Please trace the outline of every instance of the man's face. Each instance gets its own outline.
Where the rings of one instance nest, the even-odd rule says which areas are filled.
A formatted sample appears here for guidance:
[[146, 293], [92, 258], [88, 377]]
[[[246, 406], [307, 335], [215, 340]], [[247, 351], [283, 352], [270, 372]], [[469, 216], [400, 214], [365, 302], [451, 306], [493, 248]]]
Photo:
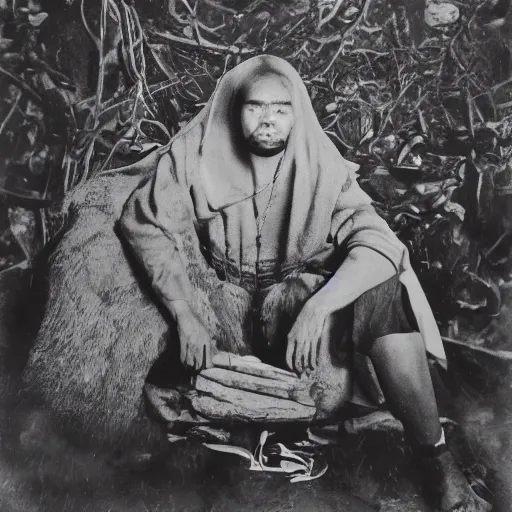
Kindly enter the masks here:
[[271, 76], [260, 79], [250, 86], [245, 97], [241, 112], [241, 124], [244, 137], [253, 153], [262, 156], [270, 156], [280, 153], [284, 148], [294, 122], [294, 114], [292, 106], [290, 93], [279, 78]]

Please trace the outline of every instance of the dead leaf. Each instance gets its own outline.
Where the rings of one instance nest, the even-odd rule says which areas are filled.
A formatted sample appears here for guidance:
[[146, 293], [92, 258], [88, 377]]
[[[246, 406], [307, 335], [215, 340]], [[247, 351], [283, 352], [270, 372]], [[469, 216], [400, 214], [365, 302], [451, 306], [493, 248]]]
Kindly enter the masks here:
[[326, 113], [329, 114], [331, 114], [337, 111], [338, 109], [338, 104], [335, 102], [334, 102], [327, 104], [324, 108]]
[[41, 12], [37, 14], [29, 14], [28, 17], [30, 24], [35, 27], [39, 27], [46, 19], [48, 17], [48, 13], [44, 12]]
[[289, 481], [292, 483], [296, 483], [305, 481], [309, 481], [317, 479], [324, 475], [327, 471], [328, 469], [328, 465], [326, 465], [324, 469], [317, 474], [315, 475], [306, 475], [302, 476], [302, 475], [294, 477]]
[[462, 223], [464, 220], [465, 214], [465, 210], [463, 206], [458, 203], [451, 201], [447, 201], [443, 206], [445, 210], [447, 212], [455, 214], [460, 220]]
[[9, 49], [13, 46], [14, 42], [12, 39], [0, 38], [0, 52], [3, 52]]
[[[399, 166], [402, 165], [407, 157], [414, 151], [416, 151], [420, 148], [424, 146], [425, 142], [423, 136], [419, 135], [416, 135], [409, 140], [400, 151], [396, 164]], [[421, 166], [421, 158], [419, 164]]]
[[234, 454], [242, 457], [254, 463], [254, 458], [250, 451], [244, 448], [236, 446], [228, 445], [216, 444], [204, 443], [204, 446], [215, 451], [219, 451], [221, 452]]
[[189, 25], [188, 25], [183, 28], [183, 33], [187, 38], [192, 39], [194, 38], [194, 35], [192, 27]]
[[360, 11], [359, 7], [354, 6], [350, 6], [345, 10], [344, 15], [344, 20], [342, 21], [347, 21], [351, 22], [357, 16]]
[[307, 469], [308, 468], [301, 464], [294, 462], [286, 460], [282, 460], [280, 464], [281, 468], [287, 473], [294, 473], [299, 471], [303, 472], [307, 470]]

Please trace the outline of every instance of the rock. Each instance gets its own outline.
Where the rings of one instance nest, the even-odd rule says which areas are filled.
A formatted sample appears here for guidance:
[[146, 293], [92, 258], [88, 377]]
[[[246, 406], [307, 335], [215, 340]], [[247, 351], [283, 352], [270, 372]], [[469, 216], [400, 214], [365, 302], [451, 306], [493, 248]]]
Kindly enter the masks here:
[[460, 15], [458, 7], [448, 2], [439, 2], [441, 3], [432, 2], [427, 4], [424, 15], [425, 23], [431, 27], [439, 27], [453, 23], [458, 20]]

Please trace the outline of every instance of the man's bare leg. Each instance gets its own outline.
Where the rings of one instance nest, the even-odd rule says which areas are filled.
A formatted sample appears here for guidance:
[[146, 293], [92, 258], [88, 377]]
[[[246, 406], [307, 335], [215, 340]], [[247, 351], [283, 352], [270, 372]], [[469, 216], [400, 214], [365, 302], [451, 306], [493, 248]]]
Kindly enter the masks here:
[[379, 338], [374, 343], [369, 355], [375, 369], [386, 400], [392, 409], [394, 414], [405, 423], [416, 441], [422, 445], [434, 445], [440, 440], [442, 432], [434, 390], [432, 384], [423, 341], [420, 333], [408, 333], [406, 334], [393, 334]]
[[490, 510], [490, 505], [476, 496], [450, 453], [444, 447], [444, 440], [442, 428], [440, 424], [436, 400], [427, 362], [423, 341], [418, 332], [405, 334], [391, 334], [377, 339], [368, 354], [373, 364], [386, 400], [392, 412], [402, 421], [409, 437], [417, 443], [418, 451], [424, 454], [428, 451], [430, 456], [423, 457], [423, 469], [427, 472], [424, 476], [428, 483], [434, 485], [440, 494], [439, 506], [442, 511], [482, 512]]

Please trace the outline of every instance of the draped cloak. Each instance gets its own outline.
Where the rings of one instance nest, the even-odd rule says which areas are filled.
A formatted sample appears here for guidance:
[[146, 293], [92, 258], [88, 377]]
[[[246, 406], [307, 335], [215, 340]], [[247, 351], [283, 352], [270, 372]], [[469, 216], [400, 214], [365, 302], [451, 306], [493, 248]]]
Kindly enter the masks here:
[[[240, 274], [253, 274], [258, 259], [258, 275], [271, 275], [278, 279], [296, 270], [332, 276], [352, 247], [363, 246], [379, 253], [393, 264], [407, 290], [412, 309], [427, 350], [445, 366], [446, 358], [438, 328], [425, 295], [410, 263], [407, 249], [373, 208], [371, 199], [359, 186], [356, 179], [359, 166], [343, 158], [322, 128], [315, 114], [306, 88], [297, 71], [283, 59], [263, 54], [243, 62], [222, 77], [207, 105], [173, 139], [161, 158], [153, 177], [132, 195], [126, 205], [121, 220], [121, 228], [135, 255], [145, 268], [157, 293], [167, 300], [190, 299], [192, 283], [186, 273], [179, 241], [180, 233], [194, 225], [206, 258], [224, 262]], [[237, 93], [257, 77], [272, 72], [283, 78], [291, 96], [295, 119], [275, 184], [256, 191], [249, 159], [237, 143], [239, 125], [233, 117]], [[272, 196], [261, 235], [261, 253], [256, 259], [257, 221], [254, 208], [254, 195], [269, 197], [273, 188]], [[173, 203], [178, 196], [186, 203], [177, 216]]]

